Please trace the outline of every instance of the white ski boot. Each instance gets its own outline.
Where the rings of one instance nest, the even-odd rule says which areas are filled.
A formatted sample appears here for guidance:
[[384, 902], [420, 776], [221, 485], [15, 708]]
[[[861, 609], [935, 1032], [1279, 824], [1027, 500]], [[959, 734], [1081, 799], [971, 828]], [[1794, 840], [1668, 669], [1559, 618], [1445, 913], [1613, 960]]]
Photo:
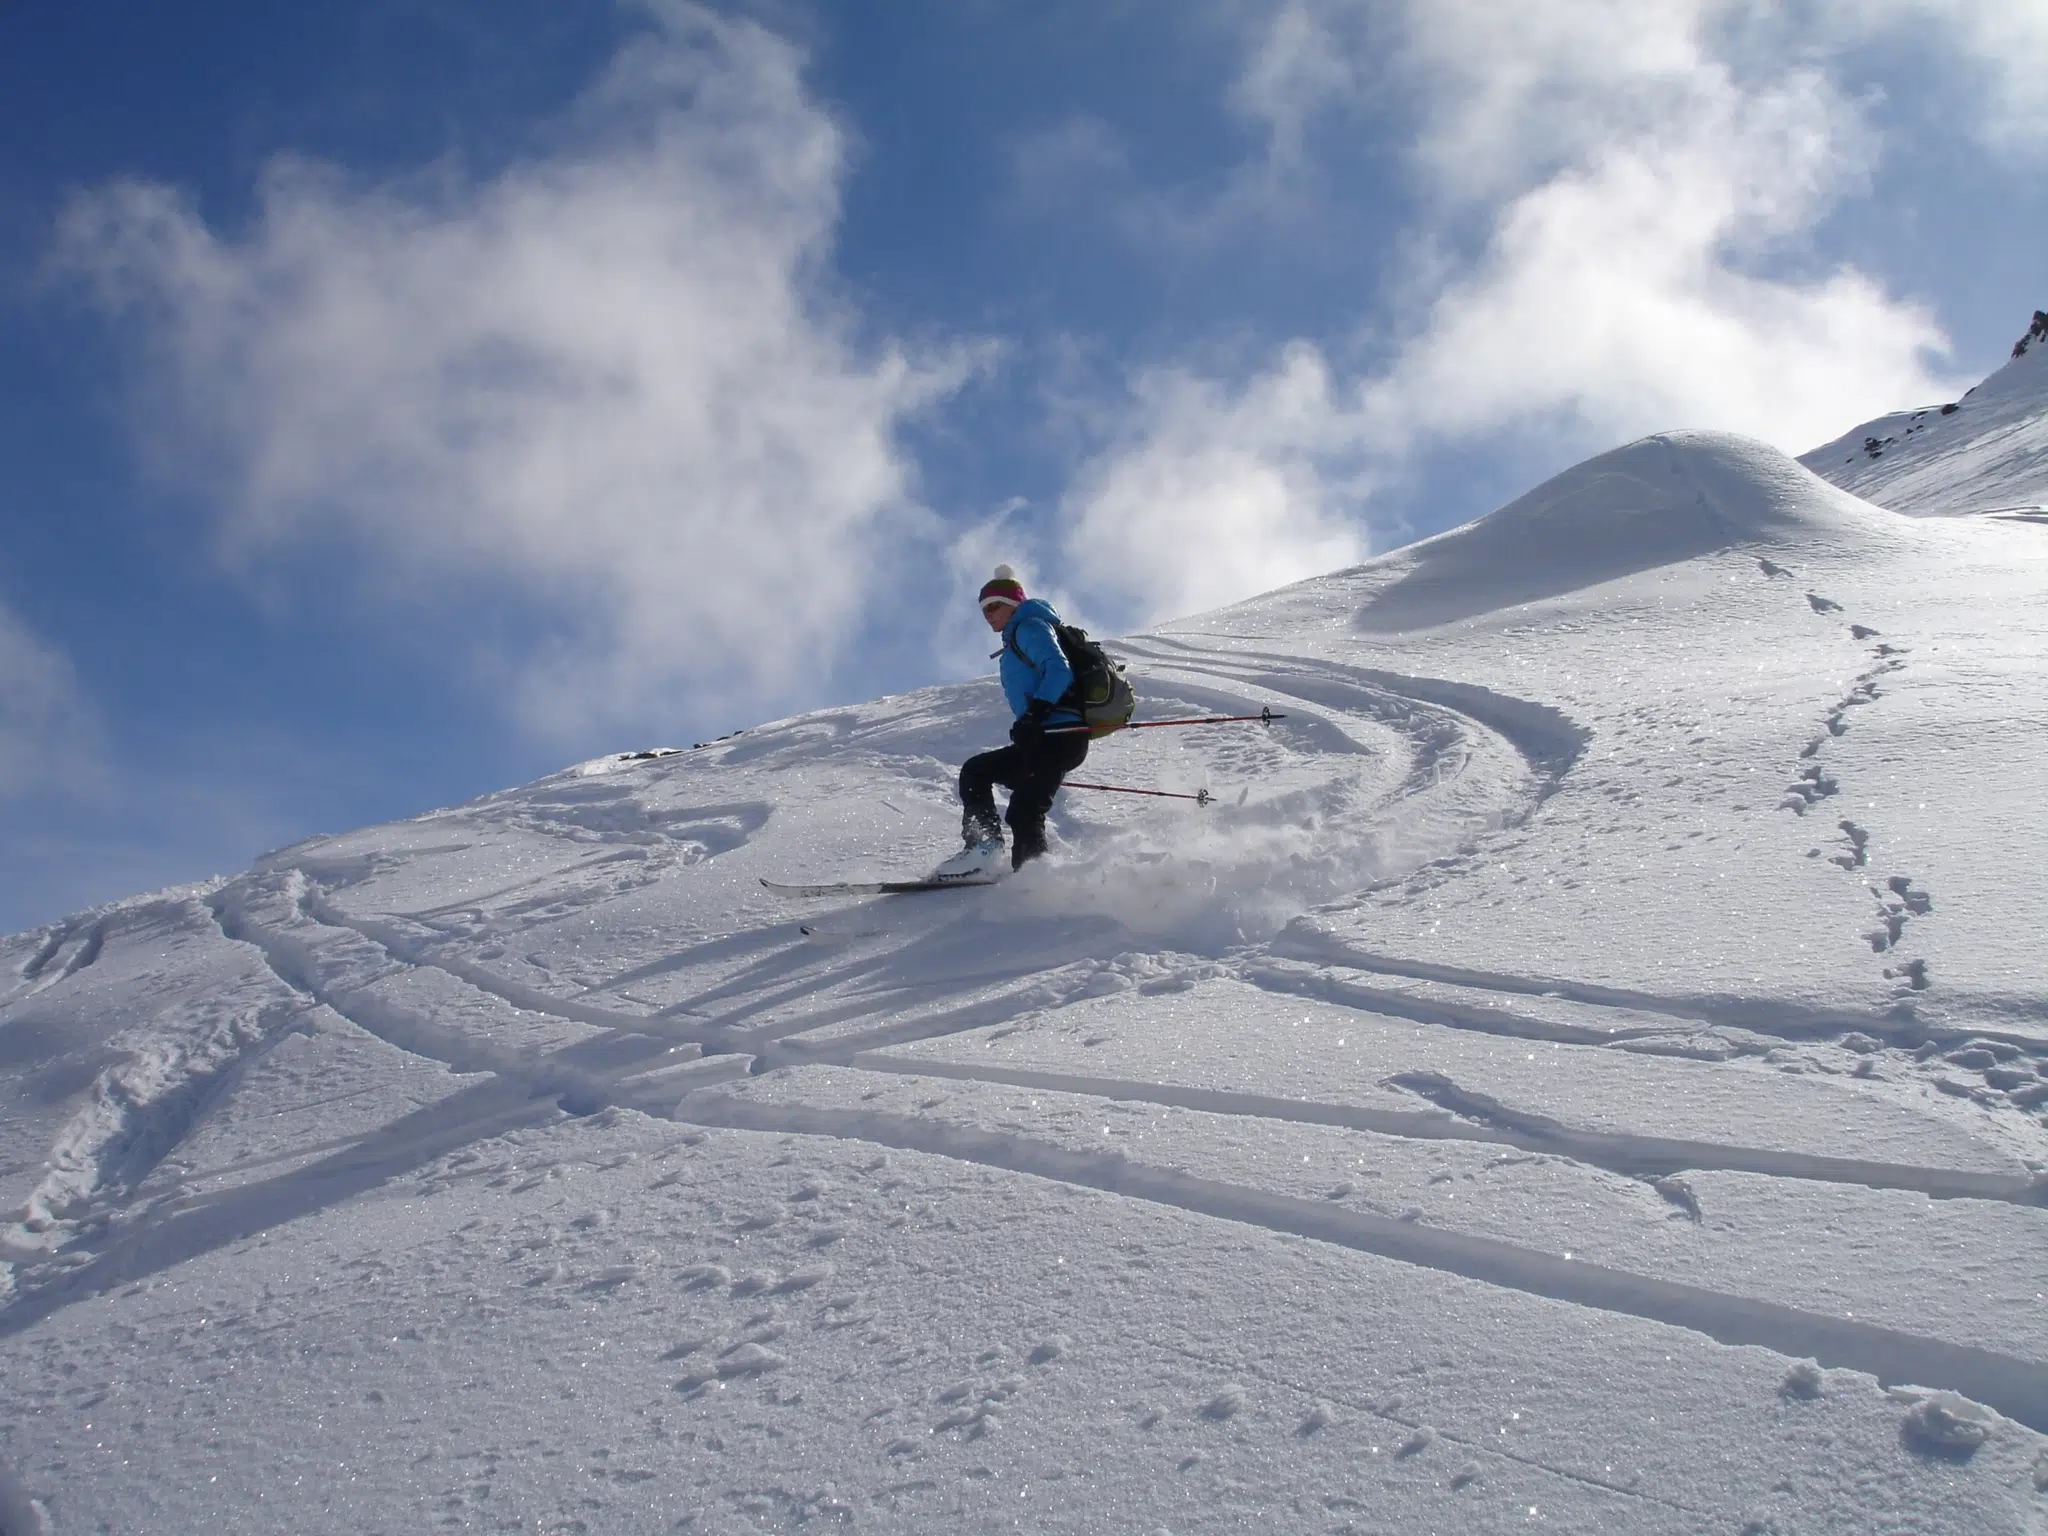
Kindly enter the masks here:
[[1000, 831], [969, 842], [961, 852], [941, 863], [933, 873], [932, 880], [966, 883], [991, 881], [1008, 872], [1008, 851]]

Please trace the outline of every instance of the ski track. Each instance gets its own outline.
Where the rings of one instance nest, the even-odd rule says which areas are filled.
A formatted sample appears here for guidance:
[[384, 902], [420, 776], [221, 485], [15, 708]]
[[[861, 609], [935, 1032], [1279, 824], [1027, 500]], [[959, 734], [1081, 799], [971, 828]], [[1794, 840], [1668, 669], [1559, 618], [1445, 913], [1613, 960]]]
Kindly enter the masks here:
[[[230, 1007], [194, 1011], [180, 1004], [171, 1013], [184, 1030], [140, 1039], [94, 1076], [82, 1107], [62, 1126], [44, 1163], [45, 1174], [26, 1200], [23, 1222], [7, 1245], [25, 1259], [65, 1254], [120, 1215], [120, 1201], [135, 1191], [218, 1102], [229, 1096], [251, 1066], [301, 1027], [303, 1009], [295, 999], [240, 997]], [[30, 988], [31, 996], [85, 969], [96, 960], [117, 917], [165, 921], [190, 932], [211, 917], [204, 899], [135, 902], [78, 927], [63, 925], [39, 947], [40, 970], [76, 940], [59, 969]]]
[[1592, 735], [1586, 728], [1550, 706], [1465, 683], [1406, 675], [1329, 661], [1253, 650], [1219, 652], [1169, 637], [1155, 636], [1123, 644], [1162, 665], [1265, 688], [1275, 693], [1331, 708], [1352, 710], [1378, 720], [1401, 721], [1418, 709], [1454, 716], [1504, 740], [1521, 756], [1538, 785], [1535, 799], [1545, 799], [1581, 757]]
[[[1496, 1142], [1646, 1179], [1698, 1167], [2025, 1203], [2040, 1199], [2039, 1183], [2013, 1178], [1573, 1129], [1422, 1073], [1399, 1083], [1433, 1105], [1415, 1114], [1123, 1080], [886, 1057], [881, 1048], [985, 1027], [1085, 996], [1092, 971], [1070, 965], [1063, 987], [1034, 974], [1032, 985], [907, 1020], [894, 1017], [886, 990], [751, 1032], [711, 1019], [695, 1030], [537, 991], [445, 954], [397, 924], [345, 914], [299, 869], [283, 874], [286, 910], [305, 931], [284, 931], [256, 919], [249, 885], [229, 886], [208, 901], [225, 935], [253, 946], [306, 1006], [324, 1005], [389, 1043], [484, 1080], [277, 1179], [177, 1203], [167, 1216], [116, 1238], [101, 1254], [20, 1295], [0, 1318], [0, 1332], [12, 1333], [70, 1302], [359, 1193], [481, 1137], [615, 1104], [686, 1123], [825, 1136], [917, 1151], [1123, 1195], [1207, 1216], [1356, 1249], [1571, 1304], [1616, 1311], [1897, 1381], [1941, 1384], [2033, 1427], [2048, 1430], [2048, 1372], [1996, 1353], [1574, 1261], [1515, 1246], [1105, 1156], [1087, 1156], [1008, 1132], [970, 1130], [903, 1115], [757, 1103], [706, 1089], [787, 1063], [841, 1064], [896, 1074], [965, 1079], [1396, 1136]], [[502, 1005], [600, 1029], [600, 1033], [545, 1053], [511, 1051], [441, 1027], [390, 999], [377, 982], [429, 970]], [[1494, 993], [1563, 997], [1683, 1021], [1731, 1022], [1728, 1009], [1539, 981], [1422, 968], [1426, 979]], [[1536, 1018], [1359, 988], [1358, 1005], [1521, 1037], [1556, 1038], [1561, 1027]], [[373, 980], [337, 985], [327, 980], [336, 943], [365, 946]], [[1246, 980], [1294, 990], [1316, 979], [1268, 965], [1245, 967]], [[872, 1014], [895, 1021], [833, 1039], [788, 1038]], [[1618, 1032], [1578, 1031], [1577, 1039], [1611, 1044], [1646, 1032], [1635, 1026]], [[1811, 1018], [1794, 1027], [1801, 1036], [1841, 1029], [1845, 1020]], [[779, 1003], [817, 989], [800, 981], [774, 994]]]
[[[1389, 1080], [1431, 1105], [1413, 1112], [1028, 1069], [890, 1057], [887, 1049], [1009, 1023], [1087, 997], [1107, 955], [1037, 971], [1025, 960], [941, 979], [984, 995], [906, 1016], [885, 955], [818, 966], [814, 948], [738, 933], [633, 967], [570, 998], [527, 986], [450, 951], [449, 916], [501, 921], [576, 910], [581, 875], [643, 857], [646, 842], [736, 845], [767, 818], [752, 802], [648, 818], [613, 787], [569, 788], [545, 806], [469, 814], [581, 840], [631, 840], [477, 898], [380, 918], [345, 912], [330, 893], [396, 866], [378, 855], [336, 860], [288, 849], [204, 898], [224, 937], [251, 946], [292, 994], [294, 1015], [323, 1006], [388, 1044], [478, 1080], [372, 1134], [212, 1172], [319, 1157], [265, 1181], [171, 1201], [53, 1275], [39, 1275], [0, 1312], [0, 1334], [13, 1334], [77, 1300], [362, 1193], [476, 1140], [615, 1105], [691, 1125], [822, 1136], [942, 1156], [1366, 1252], [1564, 1303], [1631, 1315], [1876, 1376], [1956, 1389], [2035, 1429], [2048, 1431], [2048, 1372], [2001, 1354], [1549, 1255], [1540, 1251], [1103, 1155], [1082, 1154], [1007, 1131], [971, 1130], [909, 1115], [756, 1102], [716, 1088], [788, 1065], [843, 1065], [880, 1073], [966, 1080], [1415, 1139], [1498, 1143], [1649, 1181], [1699, 1168], [2024, 1204], [2044, 1203], [2041, 1180], [1578, 1129], [1421, 1072]], [[1804, 1009], [1746, 998], [1663, 996], [1548, 977], [1520, 977], [1371, 955], [1318, 930], [1311, 917], [1215, 969], [1260, 987], [1431, 1025], [1513, 1038], [1630, 1049], [1709, 1025], [1795, 1042], [1866, 1031], [1906, 1045], [1940, 1039], [1900, 1016]], [[1207, 680], [1225, 702], [1251, 689], [1332, 712], [1298, 722], [1329, 754], [1370, 754], [1338, 721], [1352, 715], [1397, 733], [1413, 753], [1394, 800], [1458, 779], [1492, 736], [1521, 759], [1525, 785], [1484, 812], [1489, 829], [1526, 820], [1580, 758], [1589, 733], [1555, 710], [1472, 686], [1245, 651], [1219, 655], [1178, 640], [1129, 643], [1192, 694]], [[495, 1008], [596, 1031], [552, 1050], [521, 1049], [442, 1024], [405, 995], [406, 980], [428, 973]], [[19, 990], [56, 986], [99, 958], [109, 920], [55, 924], [18, 968]], [[753, 963], [719, 985], [659, 1010], [632, 1012], [593, 999], [712, 959], [759, 952]], [[1901, 652], [1884, 645], [1803, 756], [1814, 759], [1901, 664]], [[1930, 904], [1909, 878], [1884, 886], [1885, 951]], [[1813, 763], [1796, 778], [1785, 805], [1803, 816], [1837, 788]], [[0, 1511], [18, 1524], [23, 1498], [0, 1478]], [[660, 864], [630, 871], [629, 887], [660, 876]], [[1836, 863], [1862, 869], [1864, 839]]]
[[1500, 1242], [1136, 1163], [1118, 1155], [1087, 1156], [1001, 1131], [973, 1131], [889, 1113], [762, 1105], [727, 1095], [687, 1098], [674, 1113], [692, 1123], [744, 1130], [823, 1135], [932, 1154], [1105, 1191], [1276, 1232], [1324, 1241], [1542, 1297], [1639, 1317], [1699, 1332], [1727, 1345], [1764, 1347], [1793, 1358], [1812, 1357], [1823, 1365], [1864, 1371], [1882, 1382], [1940, 1383], [2031, 1427], [2048, 1433], [2048, 1371], [2001, 1354], [1560, 1258]]
[[[98, 957], [105, 941], [107, 918], [99, 918], [84, 922], [64, 922], [52, 925], [36, 948], [17, 970], [18, 977], [32, 993], [62, 981], [91, 965]], [[62, 960], [53, 974], [44, 974], [61, 954]]]
[[1992, 1200], [2023, 1205], [2048, 1205], [2048, 1185], [2039, 1179], [1930, 1167], [1919, 1167], [1640, 1135], [1580, 1130], [1541, 1115], [1514, 1109], [1438, 1074], [1405, 1073], [1387, 1080], [1435, 1104], [1439, 1112], [1398, 1112], [1332, 1102], [1292, 1099], [1171, 1084], [890, 1056], [869, 1050], [845, 1064], [869, 1070], [993, 1083], [1292, 1123], [1334, 1126], [1408, 1138], [1478, 1141], [1563, 1157], [1573, 1162], [1644, 1180], [1689, 1170], [1719, 1170], [1875, 1188], [1911, 1190], [1936, 1197]]
[[[313, 932], [308, 938], [261, 926], [231, 894], [219, 898], [224, 932], [257, 948], [285, 984], [392, 1046], [464, 1074], [489, 1074], [521, 1084], [530, 1094], [556, 1096], [575, 1114], [613, 1103], [612, 1088], [649, 1067], [672, 1068], [702, 1051], [699, 1042], [659, 1032], [658, 1021], [546, 995], [455, 959], [424, 960], [415, 945], [389, 925], [343, 917], [310, 886], [301, 882], [293, 892], [295, 908]], [[478, 998], [544, 1017], [599, 1027], [600, 1032], [550, 1052], [512, 1049], [435, 1023], [427, 1013], [388, 995], [379, 983], [409, 973], [435, 973], [472, 990]], [[321, 976], [335, 949], [350, 944], [375, 946], [367, 956], [373, 980], [361, 985], [335, 986]]]
[[1444, 1025], [1568, 1043], [1598, 1043], [1626, 1038], [1618, 1032], [1551, 1024], [1517, 1014], [1436, 1008], [1425, 1017], [1405, 998], [1327, 974], [1331, 967], [1364, 976], [1399, 977], [1515, 996], [1564, 1000], [1594, 1008], [1662, 1015], [1672, 1021], [1733, 1028], [1790, 1041], [1822, 1039], [1856, 1031], [1871, 1032], [1908, 1045], [1963, 1039], [1994, 1039], [2029, 1048], [2038, 1045], [2030, 1036], [1926, 1025], [1905, 1008], [1879, 1013], [1815, 1008], [1775, 1000], [1734, 996], [1657, 994], [1556, 977], [1526, 977], [1413, 960], [1363, 950], [1314, 926], [1312, 920], [1297, 922], [1272, 942], [1277, 957], [1305, 962], [1301, 967], [1273, 964], [1247, 968], [1246, 979], [1274, 990], [1295, 992]]

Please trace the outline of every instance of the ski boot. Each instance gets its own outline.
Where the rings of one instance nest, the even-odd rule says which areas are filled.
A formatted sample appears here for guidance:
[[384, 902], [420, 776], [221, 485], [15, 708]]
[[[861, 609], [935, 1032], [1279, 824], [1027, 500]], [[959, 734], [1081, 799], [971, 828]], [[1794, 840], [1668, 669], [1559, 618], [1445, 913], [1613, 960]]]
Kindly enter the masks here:
[[963, 850], [944, 862], [934, 871], [932, 879], [969, 881], [994, 879], [1006, 871], [1008, 866], [1007, 852], [1000, 825], [968, 816], [963, 823]]

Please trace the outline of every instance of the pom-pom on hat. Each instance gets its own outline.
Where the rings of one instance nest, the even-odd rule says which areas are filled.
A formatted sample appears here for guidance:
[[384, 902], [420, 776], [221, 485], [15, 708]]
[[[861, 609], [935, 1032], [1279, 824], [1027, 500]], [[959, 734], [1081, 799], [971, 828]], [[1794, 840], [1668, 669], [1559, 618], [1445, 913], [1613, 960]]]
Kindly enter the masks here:
[[1017, 606], [1025, 600], [1025, 591], [1013, 568], [1007, 564], [999, 564], [995, 569], [992, 578], [981, 587], [978, 600], [980, 608], [985, 612], [993, 605]]

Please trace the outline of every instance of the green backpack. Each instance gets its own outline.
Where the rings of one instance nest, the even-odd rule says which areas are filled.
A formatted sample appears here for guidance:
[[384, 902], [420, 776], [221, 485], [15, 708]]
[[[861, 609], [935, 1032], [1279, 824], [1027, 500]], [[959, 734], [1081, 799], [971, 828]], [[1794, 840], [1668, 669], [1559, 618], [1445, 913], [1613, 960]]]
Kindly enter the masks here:
[[[1093, 740], [1125, 727], [1135, 710], [1135, 695], [1121, 663], [1112, 658], [1080, 628], [1060, 622], [1052, 627], [1073, 676], [1073, 682], [1055, 706], [1078, 713]], [[1005, 644], [1022, 660], [1029, 660], [1011, 637]]]

